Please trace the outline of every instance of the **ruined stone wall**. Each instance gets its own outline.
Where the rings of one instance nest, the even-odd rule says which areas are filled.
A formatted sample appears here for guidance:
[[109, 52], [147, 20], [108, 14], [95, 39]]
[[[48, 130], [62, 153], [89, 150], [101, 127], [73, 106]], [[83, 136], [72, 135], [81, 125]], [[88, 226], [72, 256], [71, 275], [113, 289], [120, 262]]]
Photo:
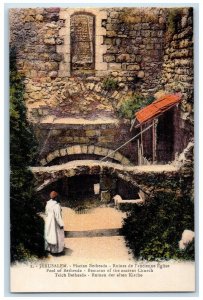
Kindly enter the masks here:
[[[65, 158], [66, 156], [82, 154], [86, 155], [86, 159], [89, 159], [89, 155], [96, 154], [99, 160], [102, 155], [104, 157], [129, 139], [129, 125], [115, 123], [101, 124], [68, 124], [56, 124], [52, 125], [44, 123], [45, 124], [35, 124], [35, 130], [40, 146], [40, 153], [39, 158], [40, 164], [45, 165], [55, 158], [60, 157]], [[136, 162], [135, 147], [130, 143], [110, 157], [124, 164], [129, 164], [130, 162]]]
[[115, 71], [111, 73], [114, 77], [118, 76], [118, 80], [123, 84], [130, 85], [135, 92], [140, 92], [145, 95], [152, 94], [158, 90], [160, 86], [160, 74], [162, 69], [162, 65], [164, 45], [164, 40], [163, 40], [165, 25], [165, 11], [158, 8], [126, 8], [122, 9], [116, 8], [108, 10], [108, 17], [105, 25], [106, 31], [106, 37], [104, 38], [104, 42], [107, 46], [107, 51], [104, 57], [104, 61], [107, 62], [108, 70]]
[[182, 9], [179, 8], [175, 9], [169, 9], [167, 13], [167, 23], [165, 37], [165, 49], [163, 66], [162, 81], [163, 86], [166, 92], [181, 92], [183, 99], [177, 110], [176, 108], [173, 119], [174, 129], [174, 154], [182, 152], [187, 145], [189, 140], [193, 138], [193, 105], [194, 101], [193, 74], [193, 12], [192, 8], [186, 8]]
[[[129, 130], [131, 124], [119, 118], [118, 112], [120, 104], [134, 93], [141, 92], [146, 95], [152, 94], [159, 89], [160, 75], [162, 68], [163, 49], [164, 11], [160, 9], [134, 9], [121, 8], [95, 9], [91, 8], [75, 9], [64, 9], [56, 7], [50, 8], [22, 9], [10, 9], [10, 42], [12, 54], [16, 56], [16, 63], [18, 71], [24, 75], [25, 91], [24, 97], [28, 111], [28, 118], [33, 124], [41, 147], [40, 154], [46, 156], [48, 152], [76, 144], [87, 145], [94, 145], [114, 149], [131, 137]], [[81, 37], [85, 36], [83, 25], [73, 28], [79, 14], [87, 14], [88, 18], [94, 18], [91, 24], [91, 36], [95, 35], [95, 49], [83, 49], [78, 54], [76, 45], [73, 52], [76, 58], [86, 53], [90, 56], [92, 50], [94, 58], [94, 69], [80, 69], [80, 65], [76, 64], [79, 71], [72, 70], [71, 60], [76, 59], [71, 56], [71, 34], [75, 30]], [[108, 128], [106, 123], [89, 128], [86, 124], [69, 127], [70, 118], [99, 119], [118, 120], [117, 128]], [[136, 162], [134, 144], [130, 144], [121, 150], [122, 154]], [[63, 128], [59, 129], [53, 120], [64, 119], [60, 122]], [[108, 78], [116, 84], [113, 88], [108, 86]]]
[[[36, 119], [51, 113], [60, 115], [64, 114], [74, 116], [80, 113], [85, 116], [91, 113], [91, 102], [99, 101], [95, 107], [98, 111], [105, 110], [109, 111], [113, 114], [116, 110], [117, 104], [133, 92], [141, 91], [145, 94], [152, 93], [157, 90], [160, 82], [159, 78], [162, 67], [163, 47], [163, 32], [164, 26], [163, 11], [159, 9], [153, 9], [153, 13], [150, 9], [126, 9], [115, 8], [107, 9], [81, 9], [39, 8], [35, 9], [16, 9], [10, 11], [11, 46], [16, 49], [17, 69], [24, 74], [26, 87], [25, 99], [30, 112], [30, 118]], [[96, 20], [95, 26], [96, 30], [95, 69], [91, 77], [81, 72], [75, 76], [71, 76], [70, 65], [70, 54], [71, 50], [70, 39], [70, 16], [76, 12], [85, 13], [89, 12], [95, 15]], [[101, 82], [111, 75], [118, 84], [116, 89], [109, 92]], [[84, 100], [81, 104], [81, 95]], [[132, 16], [128, 17], [130, 12]]]
[[[40, 145], [40, 158], [47, 156], [51, 152], [74, 145], [96, 146], [111, 149], [115, 149], [133, 136], [129, 131], [130, 122], [120, 117], [119, 110], [120, 104], [137, 92], [149, 97], [162, 88], [169, 92], [182, 91], [184, 98], [181, 108], [175, 111], [173, 119], [174, 127], [174, 158], [176, 152], [181, 153], [192, 134], [192, 104], [193, 100], [192, 63], [192, 11], [188, 9], [180, 9], [175, 13], [167, 9], [155, 8], [84, 8], [80, 9], [51, 7], [53, 8], [19, 9], [10, 9], [10, 47], [15, 58], [18, 71], [24, 75], [25, 92], [24, 97], [28, 112], [29, 121], [33, 123]], [[137, 156], [135, 143], [131, 143], [121, 150], [121, 154], [136, 164]], [[86, 120], [101, 120], [97, 125], [77, 122], [78, 118]], [[93, 40], [89, 45], [87, 35], [88, 29]], [[77, 34], [82, 39], [83, 47], [77, 39]], [[76, 120], [74, 125], [71, 125], [72, 119]], [[169, 30], [172, 23], [172, 31]], [[81, 62], [82, 57], [85, 63]]]

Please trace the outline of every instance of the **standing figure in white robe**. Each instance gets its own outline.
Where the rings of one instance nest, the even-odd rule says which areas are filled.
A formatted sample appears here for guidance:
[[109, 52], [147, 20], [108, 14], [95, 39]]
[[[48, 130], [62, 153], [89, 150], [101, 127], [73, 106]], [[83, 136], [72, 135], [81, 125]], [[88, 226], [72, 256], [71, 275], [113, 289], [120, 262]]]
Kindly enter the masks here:
[[64, 224], [62, 218], [62, 210], [60, 205], [58, 201], [57, 200], [58, 193], [54, 192], [53, 190], [50, 194], [51, 199], [47, 202], [45, 210], [45, 250], [46, 250], [54, 254], [58, 253], [62, 253], [64, 250]]

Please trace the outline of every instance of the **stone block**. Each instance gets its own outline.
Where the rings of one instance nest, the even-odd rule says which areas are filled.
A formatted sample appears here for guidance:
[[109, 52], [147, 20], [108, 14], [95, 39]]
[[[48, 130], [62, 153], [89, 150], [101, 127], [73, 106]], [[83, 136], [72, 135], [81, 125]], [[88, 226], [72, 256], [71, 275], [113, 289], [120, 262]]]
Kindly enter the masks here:
[[88, 90], [93, 90], [95, 86], [95, 84], [93, 83], [88, 83], [86, 86]]
[[53, 153], [53, 154], [55, 157], [55, 158], [60, 156], [60, 154], [59, 150], [55, 150]]
[[120, 163], [123, 159], [124, 158], [123, 155], [122, 155], [118, 152], [116, 152], [114, 158], [116, 160], [120, 161]]
[[98, 141], [99, 143], [108, 144], [114, 142], [114, 136], [102, 136], [100, 137], [99, 137]]
[[99, 23], [99, 19], [97, 23], [99, 25], [97, 26], [96, 27], [96, 36], [105, 36], [106, 34], [106, 29], [100, 26], [102, 25]]
[[[116, 153], [112, 151], [114, 150], [109, 150], [107, 155], [109, 156], [107, 157], [114, 158], [115, 154]], [[112, 154], [112, 152], [113, 152], [113, 153]]]
[[42, 22], [43, 20], [43, 15], [39, 14], [37, 14], [35, 18], [36, 18], [37, 21]]
[[107, 203], [110, 202], [111, 198], [110, 196], [110, 192], [108, 191], [101, 191], [101, 202]]
[[56, 71], [52, 71], [49, 73], [49, 77], [52, 78], [56, 78], [58, 74], [58, 72]]
[[145, 74], [144, 71], [139, 71], [137, 77], [140, 78], [144, 78]]
[[115, 55], [109, 54], [111, 55], [107, 54], [106, 54], [102, 57], [104, 58], [104, 62], [108, 62], [107, 63], [111, 62], [115, 62]]
[[77, 145], [73, 146], [74, 155], [75, 154], [81, 154], [81, 146], [80, 145]]
[[119, 13], [117, 12], [110, 12], [110, 18], [118, 19], [119, 15]]
[[113, 71], [116, 70], [121, 70], [121, 66], [122, 67], [121, 63], [109, 63], [109, 69]]
[[150, 24], [148, 23], [142, 23], [141, 26], [141, 28], [145, 30], [150, 29]]
[[96, 85], [95, 86], [94, 90], [98, 93], [100, 93], [102, 89], [101, 84], [99, 83]]
[[144, 37], [150, 37], [151, 35], [151, 31], [149, 30], [141, 30], [141, 36]]
[[130, 71], [136, 71], [140, 70], [140, 66], [137, 64], [131, 64], [127, 65], [127, 70]]
[[44, 39], [44, 43], [47, 45], [55, 45], [56, 43], [55, 38], [51, 37], [52, 38], [46, 38]]
[[40, 161], [40, 165], [44, 166], [48, 163], [47, 162], [45, 158], [41, 160]]
[[96, 146], [94, 152], [94, 153], [98, 155], [105, 156], [108, 154], [108, 149], [103, 148], [99, 147]]
[[72, 177], [76, 175], [76, 170], [72, 169], [68, 170], [66, 170], [64, 171], [66, 176], [68, 177]]
[[86, 136], [90, 137], [95, 136], [97, 136], [101, 133], [99, 132], [101, 131], [97, 130], [91, 129], [93, 130], [86, 130]]
[[94, 150], [95, 146], [93, 145], [89, 146], [88, 147], [88, 154], [94, 154]]
[[130, 161], [126, 158], [124, 156], [121, 162], [123, 165], [131, 165]]
[[89, 138], [85, 137], [75, 137], [73, 138], [75, 143], [84, 144], [84, 143], [88, 143], [89, 142]]
[[63, 64], [60, 63], [59, 67], [59, 71], [69, 71], [70, 69], [70, 64], [68, 63], [61, 63]]
[[61, 156], [66, 156], [67, 154], [67, 149], [65, 148], [59, 150]]
[[158, 38], [159, 37], [163, 37], [163, 31], [162, 30], [158, 30], [157, 33]]
[[116, 62], [130, 62], [130, 60], [131, 56], [128, 54], [120, 54], [121, 55], [118, 55], [116, 60], [118, 61]]
[[155, 44], [154, 47], [156, 49], [162, 49], [162, 45], [160, 44]]
[[49, 153], [46, 159], [48, 163], [49, 162], [53, 160], [55, 158], [54, 153], [50, 153], [50, 155]]
[[66, 149], [68, 150], [66, 150], [68, 155], [73, 155], [74, 153], [75, 155], [73, 146], [71, 146]]
[[82, 147], [81, 145], [81, 150], [83, 154], [87, 154], [88, 152], [88, 146], [84, 145]]
[[117, 37], [117, 33], [114, 31], [106, 31], [106, 36], [109, 37]]
[[146, 47], [147, 50], [153, 50], [154, 48], [154, 44], [147, 44]]

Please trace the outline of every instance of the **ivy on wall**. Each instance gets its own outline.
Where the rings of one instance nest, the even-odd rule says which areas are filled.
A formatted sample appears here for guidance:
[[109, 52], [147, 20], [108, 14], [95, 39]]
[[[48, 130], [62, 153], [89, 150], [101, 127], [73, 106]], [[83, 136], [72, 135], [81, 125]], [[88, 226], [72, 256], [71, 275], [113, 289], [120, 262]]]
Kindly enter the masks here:
[[139, 94], [134, 94], [121, 103], [121, 105], [119, 108], [119, 112], [118, 112], [120, 117], [123, 117], [127, 119], [133, 119], [136, 112], [142, 108], [150, 104], [154, 101], [155, 98], [153, 96], [146, 98], [143, 95]]
[[26, 112], [23, 99], [24, 90], [23, 77], [17, 72], [15, 62], [15, 51], [11, 48], [10, 59], [10, 221], [11, 243], [11, 261], [24, 260], [35, 256], [39, 257], [44, 256], [44, 237], [43, 239], [44, 225], [43, 220], [37, 215], [43, 208], [34, 191], [34, 181], [33, 176], [29, 168], [33, 163], [36, 156], [37, 146], [33, 133], [26, 119]]

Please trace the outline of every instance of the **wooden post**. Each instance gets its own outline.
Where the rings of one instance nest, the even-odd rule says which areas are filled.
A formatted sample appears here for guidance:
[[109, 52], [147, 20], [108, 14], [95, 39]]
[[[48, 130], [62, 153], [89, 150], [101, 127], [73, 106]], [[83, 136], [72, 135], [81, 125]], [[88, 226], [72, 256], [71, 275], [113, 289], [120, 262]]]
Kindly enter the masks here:
[[[142, 131], [143, 129], [142, 124], [140, 128], [141, 132], [141, 146], [140, 144], [141, 152], [141, 157], [143, 157], [144, 153], [143, 152], [143, 135]], [[142, 160], [142, 158], [140, 159]]]
[[137, 140], [137, 146], [138, 160], [138, 165], [140, 165], [140, 148], [139, 137]]
[[156, 162], [157, 158], [156, 152], [157, 144], [157, 120], [153, 120], [152, 123], [153, 121], [152, 132], [152, 143], [153, 159], [153, 163]]

